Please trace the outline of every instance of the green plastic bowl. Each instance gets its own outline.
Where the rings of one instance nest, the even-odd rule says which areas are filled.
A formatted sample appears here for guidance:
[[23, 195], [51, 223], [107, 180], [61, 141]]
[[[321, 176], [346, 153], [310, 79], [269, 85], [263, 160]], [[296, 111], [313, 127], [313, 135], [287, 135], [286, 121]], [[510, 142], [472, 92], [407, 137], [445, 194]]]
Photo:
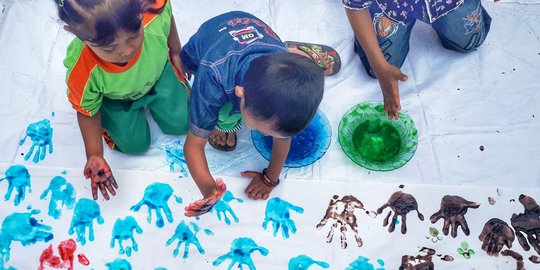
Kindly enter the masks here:
[[416, 151], [418, 140], [418, 133], [413, 121], [407, 114], [399, 111], [399, 120], [388, 120], [388, 116], [384, 111], [384, 105], [365, 102], [357, 105], [350, 109], [343, 117], [340, 122], [338, 130], [338, 140], [344, 152], [352, 161], [361, 166], [374, 171], [388, 171], [400, 168], [410, 160]]

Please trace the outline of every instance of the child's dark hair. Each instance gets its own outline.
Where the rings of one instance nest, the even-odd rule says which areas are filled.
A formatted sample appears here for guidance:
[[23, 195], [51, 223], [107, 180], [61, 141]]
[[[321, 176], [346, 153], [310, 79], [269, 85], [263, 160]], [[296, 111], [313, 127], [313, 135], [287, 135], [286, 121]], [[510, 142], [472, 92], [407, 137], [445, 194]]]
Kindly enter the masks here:
[[289, 53], [278, 53], [258, 57], [252, 61], [244, 79], [244, 93], [245, 101], [244, 105], [258, 120], [269, 120], [273, 119], [277, 121], [274, 130], [285, 136], [293, 136], [301, 132], [310, 122], [315, 114], [322, 99], [324, 90], [324, 80], [323, 73], [317, 65], [303, 56]]
[[66, 23], [76, 36], [82, 40], [90, 42], [98, 46], [105, 46], [111, 44], [114, 40], [118, 31], [121, 30], [131, 33], [137, 32], [141, 28], [142, 19], [141, 14], [147, 12], [160, 13], [164, 7], [156, 8], [150, 8], [155, 4], [156, 0], [55, 0], [57, 6], [60, 19]]

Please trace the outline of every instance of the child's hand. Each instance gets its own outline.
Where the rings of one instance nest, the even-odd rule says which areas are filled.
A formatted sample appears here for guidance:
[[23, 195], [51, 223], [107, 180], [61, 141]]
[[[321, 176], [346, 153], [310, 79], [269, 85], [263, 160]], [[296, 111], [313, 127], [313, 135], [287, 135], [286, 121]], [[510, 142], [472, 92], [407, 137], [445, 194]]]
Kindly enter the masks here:
[[91, 183], [92, 195], [94, 200], [98, 200], [98, 196], [97, 192], [98, 188], [105, 199], [108, 200], [110, 199], [108, 192], [115, 196], [116, 194], [115, 190], [118, 186], [109, 166], [103, 157], [99, 156], [91, 156], [87, 161], [86, 165], [84, 169], [84, 175], [86, 179], [91, 178]]
[[255, 200], [260, 199], [264, 200], [268, 199], [269, 195], [273, 188], [264, 182], [263, 178], [263, 174], [255, 171], [245, 171], [241, 173], [242, 176], [251, 178], [252, 180], [251, 182], [245, 190], [248, 195], [248, 197]]
[[171, 61], [174, 67], [179, 73], [180, 75], [189, 80], [191, 80], [191, 73], [185, 68], [181, 59], [179, 55], [179, 53], [172, 53], [171, 56]]
[[399, 94], [398, 81], [407, 81], [408, 77], [402, 73], [400, 69], [394, 65], [388, 64], [383, 69], [376, 72], [383, 95], [384, 103], [384, 110], [388, 115], [388, 119], [398, 119], [399, 117], [398, 113], [401, 108]]
[[208, 212], [209, 212], [218, 201], [218, 200], [222, 198], [226, 190], [226, 186], [221, 178], [216, 178], [216, 191], [212, 195], [205, 197], [190, 204], [185, 208], [186, 212], [185, 211], [184, 215], [190, 217], [199, 216]]

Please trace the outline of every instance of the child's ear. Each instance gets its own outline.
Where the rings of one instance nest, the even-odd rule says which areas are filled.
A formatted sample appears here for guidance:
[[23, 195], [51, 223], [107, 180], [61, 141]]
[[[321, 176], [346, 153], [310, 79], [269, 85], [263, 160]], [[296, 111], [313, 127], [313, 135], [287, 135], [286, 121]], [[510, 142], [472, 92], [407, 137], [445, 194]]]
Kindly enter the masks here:
[[235, 95], [240, 98], [244, 98], [244, 87], [240, 86], [236, 85], [238, 86], [235, 86]]
[[64, 25], [63, 27], [65, 31], [69, 32], [73, 34], [74, 34], [73, 30], [72, 29], [69, 25]]

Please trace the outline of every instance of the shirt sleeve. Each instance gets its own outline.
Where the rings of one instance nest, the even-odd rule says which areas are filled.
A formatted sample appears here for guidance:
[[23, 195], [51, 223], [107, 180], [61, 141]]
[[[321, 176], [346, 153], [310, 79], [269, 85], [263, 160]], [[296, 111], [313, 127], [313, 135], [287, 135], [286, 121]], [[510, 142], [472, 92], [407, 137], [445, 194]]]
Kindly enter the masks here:
[[227, 97], [213, 72], [203, 69], [200, 67], [196, 75], [194, 80], [190, 98], [189, 110], [190, 128], [192, 133], [199, 137], [208, 138], [211, 132], [216, 126], [218, 119], [219, 111], [227, 101]]
[[343, 4], [345, 8], [349, 9], [360, 10], [368, 8], [372, 3], [374, 1], [368, 0], [342, 0], [342, 4]]

